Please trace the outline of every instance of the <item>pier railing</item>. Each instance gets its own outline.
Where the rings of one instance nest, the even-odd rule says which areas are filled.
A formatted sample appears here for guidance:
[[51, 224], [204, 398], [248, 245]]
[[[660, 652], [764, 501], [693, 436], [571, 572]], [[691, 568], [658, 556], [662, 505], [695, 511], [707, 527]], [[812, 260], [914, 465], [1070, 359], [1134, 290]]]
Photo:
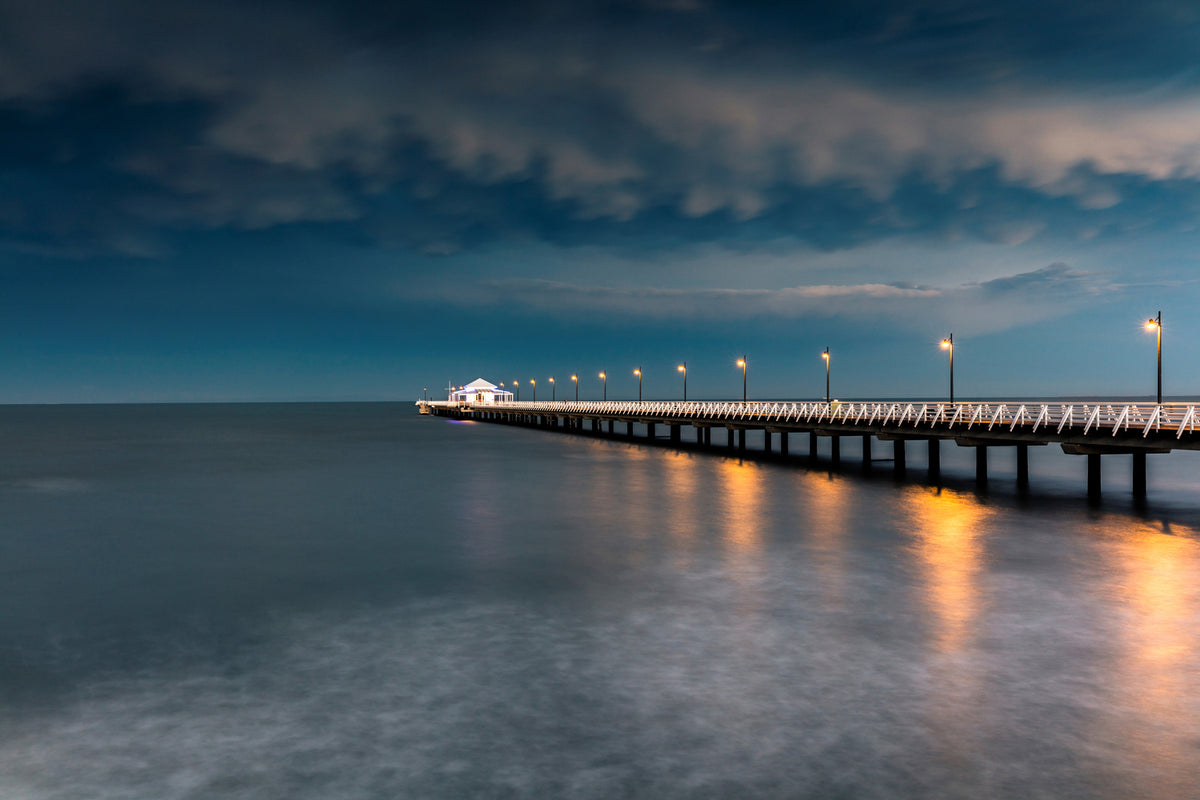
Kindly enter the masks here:
[[[616, 401], [529, 401], [465, 406], [462, 410], [573, 416], [600, 416], [608, 418], [666, 421], [821, 426], [913, 429], [966, 434], [977, 431], [1037, 434], [1138, 435], [1144, 438], [1171, 433], [1178, 440], [1195, 433], [1200, 417], [1200, 403], [1138, 403], [1098, 401], [1067, 401], [1049, 402], [989, 401], [949, 403], [891, 402], [828, 402]], [[445, 402], [430, 405], [451, 406]]]

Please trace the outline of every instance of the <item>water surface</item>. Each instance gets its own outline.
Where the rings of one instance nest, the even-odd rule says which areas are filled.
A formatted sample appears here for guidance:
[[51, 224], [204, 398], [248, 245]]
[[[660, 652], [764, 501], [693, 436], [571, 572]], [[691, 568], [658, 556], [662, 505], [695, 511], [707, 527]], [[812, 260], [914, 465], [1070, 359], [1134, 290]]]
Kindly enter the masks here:
[[847, 446], [841, 472], [416, 416], [409, 405], [294, 405], [0, 407], [0, 798], [701, 798], [1195, 797], [1200, 758], [1200, 470], [1191, 454], [1152, 457], [1150, 506], [1141, 512], [1124, 498], [1120, 466], [1108, 473], [1109, 497], [1099, 509], [1085, 505], [1082, 460], [1035, 449], [1031, 498], [1010, 493], [1003, 455], [992, 458], [996, 479], [986, 496], [970, 491], [971, 452], [944, 450], [945, 487], [860, 475]]

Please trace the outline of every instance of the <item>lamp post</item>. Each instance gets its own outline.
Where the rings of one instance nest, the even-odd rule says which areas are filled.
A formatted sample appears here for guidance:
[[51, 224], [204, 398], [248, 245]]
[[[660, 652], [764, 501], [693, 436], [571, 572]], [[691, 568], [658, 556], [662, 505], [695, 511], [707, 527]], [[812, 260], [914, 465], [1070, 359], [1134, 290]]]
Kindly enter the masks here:
[[737, 361], [737, 366], [743, 369], [743, 402], [746, 402], [747, 398], [747, 362], [746, 357], [744, 354], [743, 357]]
[[1146, 328], [1156, 330], [1157, 334], [1157, 403], [1162, 405], [1162, 338], [1161, 309], [1155, 317], [1147, 321]]
[[552, 388], [552, 402], [556, 400], [556, 381], [554, 376], [549, 377], [549, 382]]
[[822, 354], [822, 357], [825, 363], [826, 369], [826, 404], [830, 403], [831, 399], [830, 386], [830, 351], [828, 345]]
[[607, 397], [607, 376], [605, 371], [600, 372], [598, 377], [603, 381], [603, 400], [606, 401]]
[[686, 361], [677, 367], [677, 370], [683, 374], [683, 400], [687, 401], [687, 367]]
[[536, 379], [530, 379], [530, 383], [532, 388], [532, 401], [536, 401]]
[[575, 385], [575, 400], [577, 403], [579, 398], [578, 395], [578, 374], [572, 374], [571, 379]]
[[642, 372], [640, 367], [634, 370], [634, 374], [638, 377], [638, 384], [639, 390], [638, 399], [639, 403], [642, 402]]
[[428, 387], [424, 387], [423, 391], [424, 393], [424, 398], [425, 402], [428, 402]]
[[950, 403], [954, 404], [954, 350], [953, 335], [951, 332], [948, 337], [941, 342], [941, 349], [949, 350], [950, 356], [949, 375], [950, 381]]
[[515, 380], [514, 379], [513, 384], [515, 391], [515, 401], [519, 402], [519, 381]]

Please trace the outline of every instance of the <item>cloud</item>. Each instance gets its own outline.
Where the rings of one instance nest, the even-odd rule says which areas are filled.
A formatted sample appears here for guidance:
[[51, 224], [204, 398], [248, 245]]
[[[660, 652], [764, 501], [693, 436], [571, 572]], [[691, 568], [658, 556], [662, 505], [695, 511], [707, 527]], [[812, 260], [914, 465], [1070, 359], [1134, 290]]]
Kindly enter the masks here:
[[[128, 106], [179, 104], [205, 109], [168, 136], [153, 135], [163, 120], [141, 120], [135, 147], [107, 142], [93, 160], [116, 178], [133, 176], [172, 196], [163, 204], [177, 226], [253, 228], [311, 222], [360, 222], [364, 230], [404, 230], [416, 247], [452, 250], [483, 239], [528, 236], [609, 242], [630, 232], [674, 231], [684, 239], [788, 236], [834, 246], [913, 229], [1017, 244], [1054, 231], [1105, 230], [1117, 219], [1164, 225], [1162, 216], [1144, 204], [1145, 185], [1166, 185], [1200, 206], [1200, 91], [1167, 69], [1186, 41], [1155, 50], [1141, 27], [1047, 8], [1049, 27], [1075, 25], [1078, 37], [1062, 47], [1078, 53], [1086, 42], [1129, 41], [1144, 72], [1171, 83], [1168, 90], [1148, 94], [1145, 83], [1100, 83], [1080, 92], [1078, 78], [1063, 74], [1055, 48], [1025, 32], [1022, 15], [982, 3], [927, 3], [905, 15], [871, 1], [844, 11], [666, 2], [621, 5], [606, 13], [587, 3], [553, 13], [536, 3], [499, 11], [480, 4], [417, 13], [409, 9], [364, 12], [352, 5], [200, 2], [156, 7], [129, 0], [102, 3], [15, 0], [0, 10], [0, 102], [34, 119], [71, 106], [88, 85], [118, 84]], [[407, 191], [411, 218], [392, 226], [378, 222], [381, 198]], [[1168, 3], [1151, 11], [1154, 18], [1186, 18], [1187, 6]], [[134, 229], [146, 204], [122, 202]], [[519, 196], [523, 217], [504, 208]], [[1051, 80], [1021, 80], [1041, 68]], [[623, 24], [604, 24], [608, 12]]]
[[458, 305], [515, 308], [566, 319], [622, 318], [666, 322], [676, 321], [705, 322], [768, 318], [785, 319], [838, 317], [924, 330], [931, 318], [974, 334], [1004, 330], [1069, 313], [1083, 303], [1097, 300], [1114, 289], [1107, 279], [1092, 273], [1074, 270], [1061, 262], [1044, 267], [982, 282], [942, 287], [892, 283], [835, 284], [794, 286], [775, 289], [669, 288], [648, 286], [624, 287], [579, 284], [539, 279], [515, 279], [482, 282], [473, 288], [425, 289], [422, 296]]

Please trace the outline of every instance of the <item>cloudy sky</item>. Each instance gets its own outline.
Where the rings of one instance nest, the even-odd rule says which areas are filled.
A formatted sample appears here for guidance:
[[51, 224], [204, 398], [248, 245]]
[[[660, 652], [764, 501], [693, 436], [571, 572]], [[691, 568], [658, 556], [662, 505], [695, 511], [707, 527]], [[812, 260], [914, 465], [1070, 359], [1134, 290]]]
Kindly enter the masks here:
[[1163, 309], [1166, 394], [1200, 394], [1200, 6], [1171, 0], [848, 2], [813, 4], [702, 0], [391, 3], [339, 2], [0, 0], [0, 402], [405, 398], [476, 377], [539, 384], [580, 373], [582, 397], [600, 395], [599, 370], [610, 372], [610, 397], [636, 396], [635, 366], [643, 366], [647, 398], [679, 395], [678, 362], [689, 362], [689, 396], [740, 396], [739, 356], [748, 355], [752, 397], [817, 397], [824, 392], [823, 348], [832, 350], [835, 396], [937, 396], [945, 391], [947, 359], [936, 343], [954, 332], [958, 396], [1149, 395], [1154, 391], [1154, 339], [1140, 325]]

